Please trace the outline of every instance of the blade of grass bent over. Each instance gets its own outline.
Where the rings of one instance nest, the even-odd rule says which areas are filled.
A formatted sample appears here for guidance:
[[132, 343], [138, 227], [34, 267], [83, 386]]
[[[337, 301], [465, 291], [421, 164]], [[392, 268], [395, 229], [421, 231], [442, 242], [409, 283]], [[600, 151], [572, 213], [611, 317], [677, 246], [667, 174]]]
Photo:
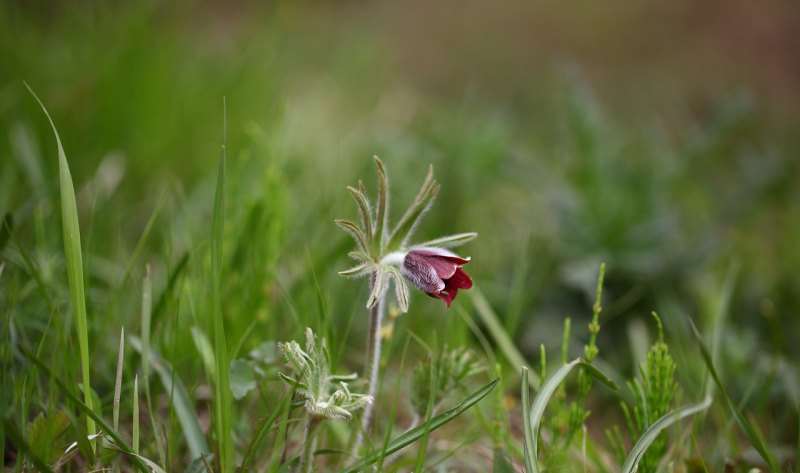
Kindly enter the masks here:
[[544, 381], [531, 406], [529, 416], [523, 419], [523, 423], [530, 423], [530, 426], [525, 426], [525, 430], [530, 431], [529, 438], [526, 438], [525, 448], [530, 450], [530, 472], [539, 472], [537, 463], [538, 453], [538, 435], [539, 427], [549, 400], [573, 368], [577, 366], [581, 366], [592, 376], [596, 379], [612, 389], [617, 389], [617, 385], [609, 378], [592, 365], [579, 358], [562, 366]]
[[[88, 327], [85, 298], [82, 253], [80, 239], [80, 233], [75, 192], [66, 156], [58, 133], [53, 121], [43, 103], [26, 82], [25, 85], [39, 104], [46, 116], [51, 126], [56, 139], [59, 164], [59, 181], [61, 204], [61, 211], [64, 247], [71, 302], [78, 338], [81, 366], [84, 401], [88, 409], [93, 409], [90, 385]], [[87, 433], [91, 435], [95, 434], [95, 423], [91, 418], [87, 418]], [[91, 442], [94, 450], [95, 442]]]
[[707, 396], [704, 400], [699, 403], [682, 407], [668, 413], [659, 419], [648, 428], [641, 436], [633, 447], [622, 468], [621, 473], [634, 473], [637, 469], [640, 461], [647, 449], [658, 437], [661, 432], [676, 422], [684, 418], [708, 409], [714, 400], [711, 396]]
[[456, 418], [477, 403], [492, 391], [499, 381], [499, 377], [492, 381], [466, 398], [457, 406], [433, 417], [428, 421], [414, 428], [407, 431], [396, 438], [389, 443], [386, 448], [381, 450], [357, 464], [346, 469], [344, 473], [353, 473], [364, 470], [368, 466], [378, 461], [382, 458], [396, 452], [418, 440], [427, 432], [429, 433], [443, 426]]
[[223, 137], [216, 190], [212, 227], [211, 246], [211, 312], [216, 366], [215, 373], [214, 421], [218, 444], [219, 466], [223, 473], [233, 472], [232, 411], [232, 406], [229, 375], [228, 358], [223, 319], [221, 297], [221, 283], [223, 236], [225, 203], [225, 181], [226, 145]]

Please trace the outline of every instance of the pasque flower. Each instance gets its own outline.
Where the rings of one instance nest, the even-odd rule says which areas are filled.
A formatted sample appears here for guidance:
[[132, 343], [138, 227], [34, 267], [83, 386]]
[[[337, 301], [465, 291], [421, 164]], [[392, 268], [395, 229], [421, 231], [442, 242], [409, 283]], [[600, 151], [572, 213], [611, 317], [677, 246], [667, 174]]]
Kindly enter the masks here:
[[431, 168], [417, 196], [393, 229], [388, 228], [388, 178], [382, 162], [376, 156], [375, 161], [378, 172], [378, 194], [375, 210], [371, 206], [361, 182], [358, 189], [351, 187], [347, 189], [356, 201], [360, 215], [360, 224], [347, 220], [336, 220], [337, 224], [352, 235], [358, 248], [348, 254], [360, 264], [339, 274], [351, 277], [370, 276], [372, 289], [366, 305], [371, 309], [383, 298], [390, 282], [394, 284], [398, 304], [403, 313], [408, 310], [408, 290], [406, 281], [410, 281], [417, 288], [432, 297], [442, 299], [449, 308], [459, 289], [470, 289], [473, 282], [461, 267], [471, 259], [461, 257], [446, 249], [469, 242], [476, 237], [477, 233], [464, 233], [447, 236], [419, 244], [409, 245], [408, 240], [421, 219], [432, 203], [440, 187], [433, 177]]
[[[360, 222], [342, 219], [335, 222], [352, 236], [357, 248], [348, 255], [357, 261], [357, 265], [339, 274], [349, 277], [369, 277], [371, 291], [366, 305], [370, 312], [365, 373], [368, 384], [367, 396], [374, 397], [377, 391], [381, 345], [380, 331], [385, 310], [384, 299], [390, 283], [394, 285], [398, 306], [402, 312], [407, 312], [409, 300], [407, 281], [430, 296], [442, 299], [449, 308], [459, 289], [472, 288], [472, 281], [461, 268], [470, 260], [445, 250], [473, 240], [477, 233], [463, 233], [448, 236], [417, 245], [409, 245], [409, 238], [432, 203], [440, 187], [433, 177], [433, 169], [429, 166], [428, 173], [415, 199], [393, 228], [389, 227], [389, 180], [383, 163], [375, 156], [375, 162], [378, 178], [378, 190], [374, 208], [367, 197], [365, 186], [360, 181], [358, 187], [347, 187], [358, 207]], [[362, 427], [353, 443], [352, 454], [357, 457], [364, 433], [369, 427], [372, 411], [372, 404], [366, 404], [362, 417]]]
[[433, 247], [419, 247], [410, 249], [404, 258], [401, 273], [419, 289], [432, 297], [442, 299], [449, 308], [459, 289], [468, 289], [472, 287], [472, 279], [463, 271], [462, 266], [470, 261], [470, 257], [464, 258], [444, 249]]

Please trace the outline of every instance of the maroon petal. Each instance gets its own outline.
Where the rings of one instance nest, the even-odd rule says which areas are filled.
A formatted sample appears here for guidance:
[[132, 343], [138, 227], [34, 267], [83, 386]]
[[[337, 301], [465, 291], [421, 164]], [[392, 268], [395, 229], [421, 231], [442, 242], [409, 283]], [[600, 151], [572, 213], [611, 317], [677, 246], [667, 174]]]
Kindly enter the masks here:
[[469, 289], [472, 287], [473, 283], [471, 279], [463, 269], [459, 267], [451, 278], [445, 281], [445, 290], [454, 289]]
[[402, 272], [415, 286], [430, 296], [443, 300], [449, 309], [459, 289], [468, 289], [472, 287], [472, 280], [460, 267], [470, 261], [469, 258], [463, 258], [444, 249], [424, 247], [426, 248], [413, 248], [406, 254], [403, 265]]

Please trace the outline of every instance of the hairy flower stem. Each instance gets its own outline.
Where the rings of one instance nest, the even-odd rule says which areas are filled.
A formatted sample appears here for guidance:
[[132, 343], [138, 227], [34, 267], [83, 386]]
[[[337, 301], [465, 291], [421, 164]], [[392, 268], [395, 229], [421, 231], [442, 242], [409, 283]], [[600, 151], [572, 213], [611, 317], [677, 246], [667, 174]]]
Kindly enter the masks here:
[[314, 468], [313, 454], [316, 447], [316, 434], [317, 428], [320, 423], [321, 419], [313, 415], [308, 415], [306, 419], [304, 431], [303, 451], [300, 460], [299, 471], [302, 473], [309, 473], [313, 472]]
[[[365, 406], [361, 419], [361, 427], [358, 432], [351, 452], [354, 457], [357, 457], [359, 449], [362, 443], [364, 435], [370, 425], [375, 398], [377, 390], [379, 373], [379, 366], [381, 354], [381, 341], [380, 330], [384, 316], [385, 310], [385, 293], [379, 295], [375, 304], [370, 311], [370, 320], [367, 345], [367, 355], [365, 367], [365, 374], [368, 384], [367, 395], [372, 396], [373, 402]], [[376, 284], [374, 276], [372, 280], [372, 285]]]

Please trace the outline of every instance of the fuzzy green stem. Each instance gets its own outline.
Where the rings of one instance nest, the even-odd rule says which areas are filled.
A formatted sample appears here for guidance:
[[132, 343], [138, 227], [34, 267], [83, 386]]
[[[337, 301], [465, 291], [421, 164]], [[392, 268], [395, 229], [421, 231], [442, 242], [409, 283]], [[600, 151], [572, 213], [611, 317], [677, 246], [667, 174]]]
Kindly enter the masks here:
[[[370, 310], [370, 320], [367, 345], [367, 355], [365, 367], [365, 373], [368, 387], [367, 394], [372, 397], [373, 401], [365, 406], [361, 419], [361, 427], [358, 432], [351, 453], [356, 457], [363, 440], [364, 434], [368, 429], [371, 421], [373, 408], [377, 391], [379, 372], [379, 366], [381, 354], [381, 341], [380, 330], [385, 313], [385, 294], [383, 291], [378, 297], [376, 302]], [[376, 279], [373, 275], [372, 281], [372, 285], [376, 284]]]
[[320, 423], [321, 419], [312, 415], [308, 415], [306, 420], [304, 432], [303, 451], [300, 461], [299, 469], [301, 473], [311, 473], [314, 469], [313, 455], [316, 447], [316, 436], [317, 428]]

